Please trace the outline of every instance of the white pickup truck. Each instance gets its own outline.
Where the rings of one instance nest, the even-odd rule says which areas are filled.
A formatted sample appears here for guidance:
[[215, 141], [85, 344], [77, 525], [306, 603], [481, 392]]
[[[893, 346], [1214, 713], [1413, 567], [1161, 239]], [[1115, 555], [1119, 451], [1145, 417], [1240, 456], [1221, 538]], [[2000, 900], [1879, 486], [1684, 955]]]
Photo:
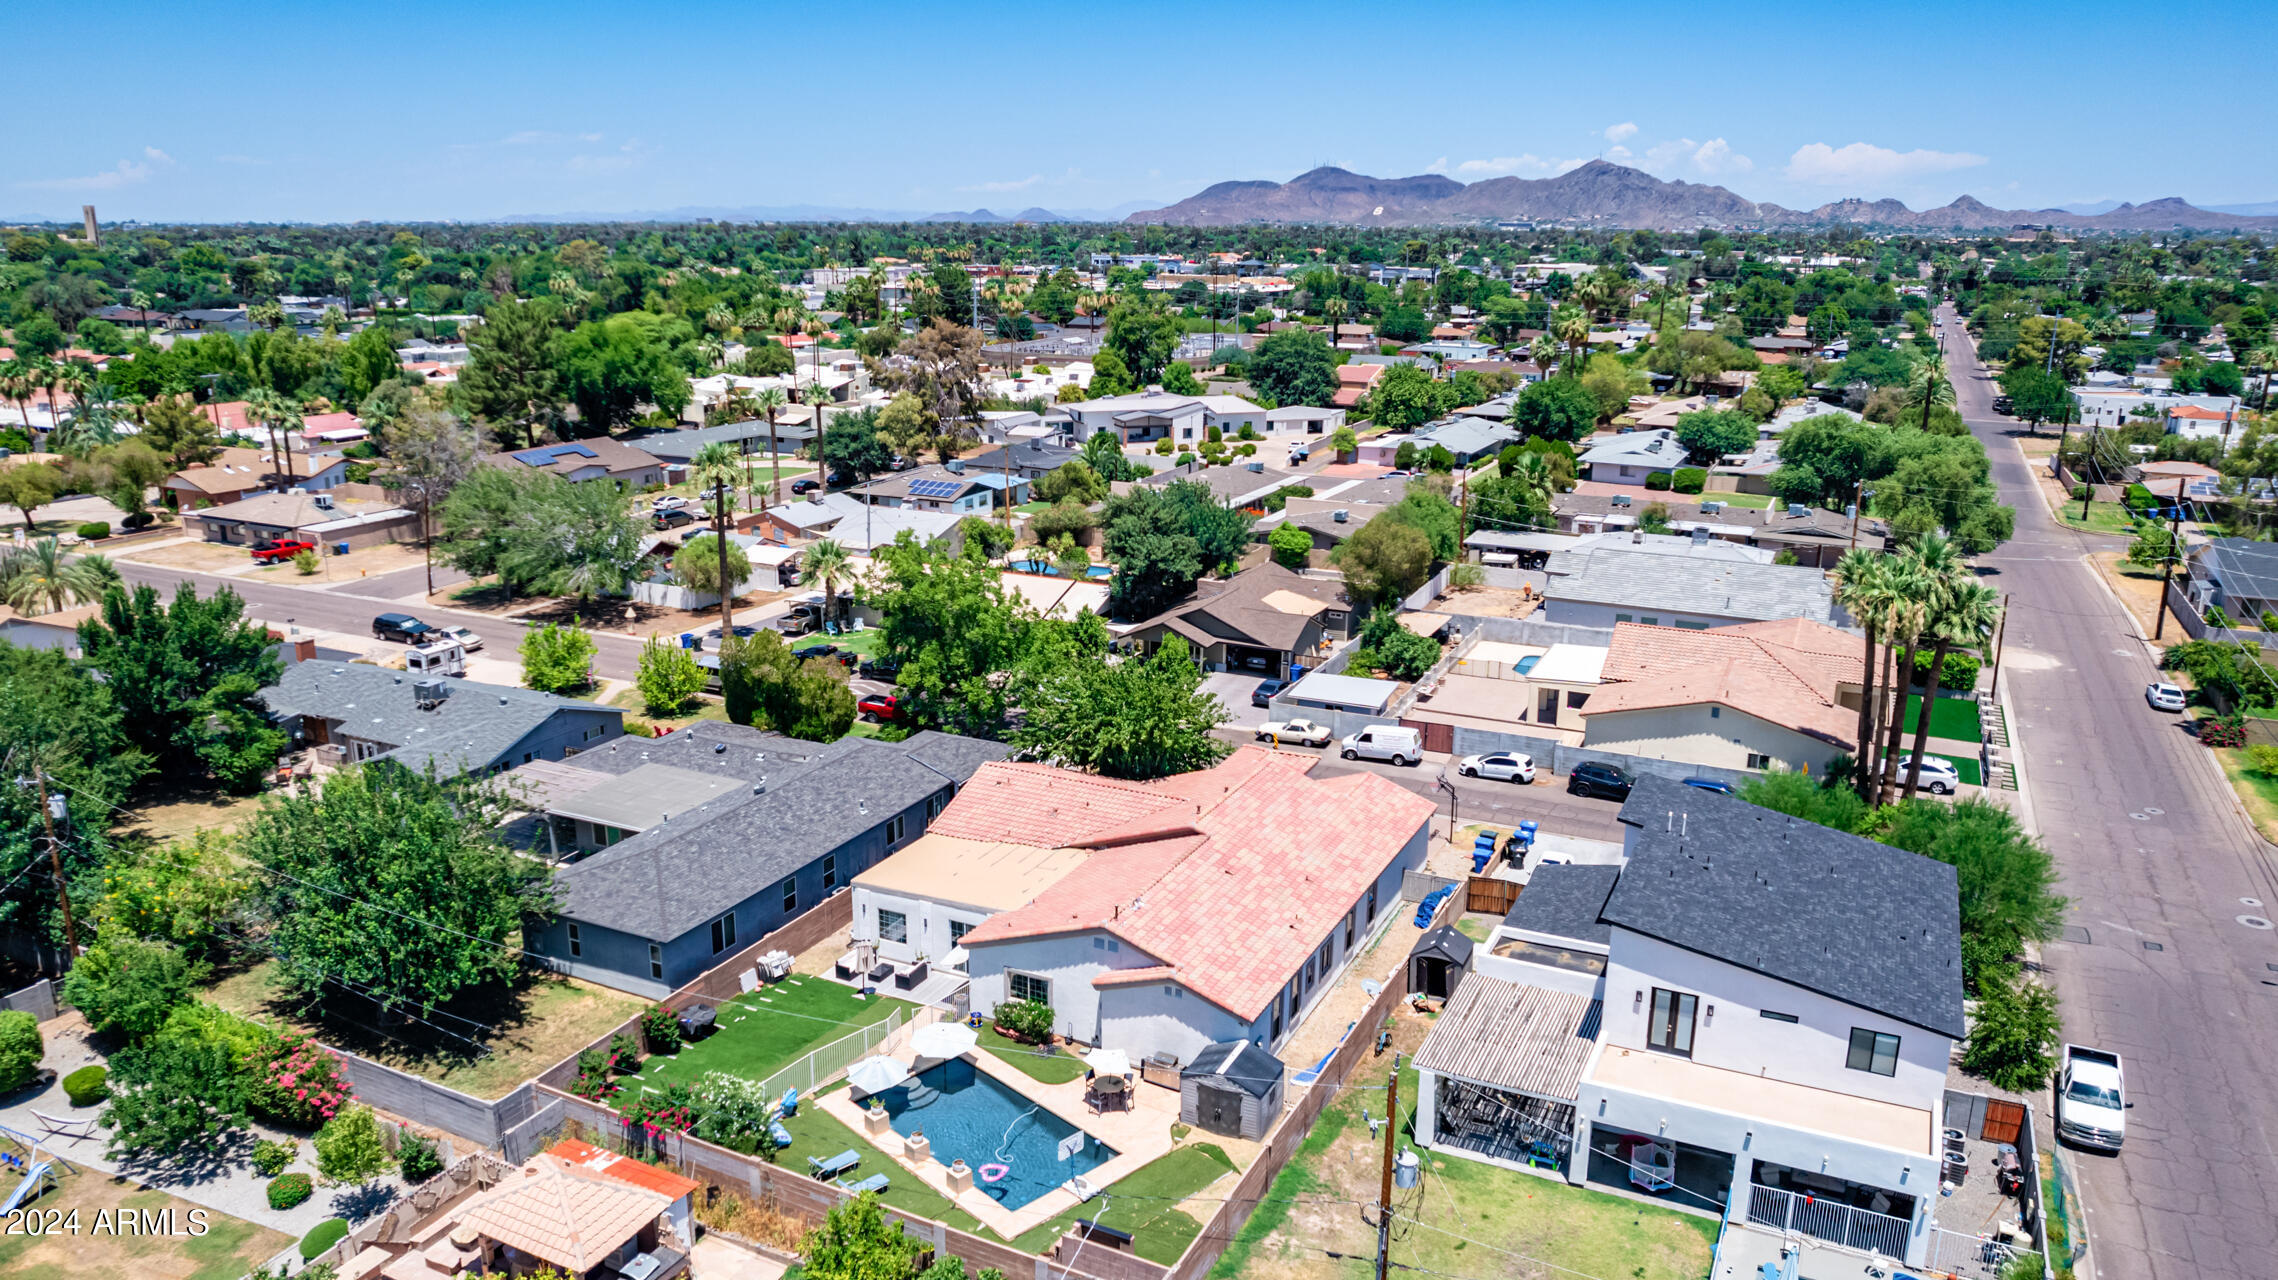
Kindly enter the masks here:
[[2067, 1043], [2055, 1101], [2058, 1136], [2077, 1145], [2108, 1151], [2119, 1151], [2125, 1135], [2124, 1111], [2133, 1104], [2125, 1102], [2123, 1074], [2120, 1055]]

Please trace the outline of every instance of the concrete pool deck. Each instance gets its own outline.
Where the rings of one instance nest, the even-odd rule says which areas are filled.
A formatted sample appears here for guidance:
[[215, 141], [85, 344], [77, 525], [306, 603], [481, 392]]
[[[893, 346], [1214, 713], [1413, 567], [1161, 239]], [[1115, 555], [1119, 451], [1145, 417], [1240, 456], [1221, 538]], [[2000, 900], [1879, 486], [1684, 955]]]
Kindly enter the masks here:
[[[1179, 1119], [1179, 1094], [1144, 1082], [1131, 1086], [1132, 1110], [1094, 1114], [1084, 1103], [1085, 1087], [1081, 1079], [1058, 1085], [1046, 1084], [999, 1060], [994, 1054], [977, 1049], [965, 1055], [983, 1074], [1116, 1150], [1118, 1154], [1085, 1176], [1092, 1185], [1112, 1191], [1112, 1184], [1168, 1153], [1175, 1146], [1169, 1130]], [[1060, 1185], [1016, 1209], [1009, 1209], [987, 1195], [980, 1182], [960, 1194], [950, 1189], [947, 1166], [934, 1157], [915, 1162], [902, 1153], [902, 1137], [891, 1129], [871, 1133], [863, 1106], [853, 1101], [850, 1090], [835, 1090], [816, 1099], [815, 1105], [871, 1142], [907, 1172], [948, 1198], [1007, 1242], [1083, 1202], [1073, 1192]], [[892, 1054], [909, 1064], [913, 1059], [900, 1032]]]

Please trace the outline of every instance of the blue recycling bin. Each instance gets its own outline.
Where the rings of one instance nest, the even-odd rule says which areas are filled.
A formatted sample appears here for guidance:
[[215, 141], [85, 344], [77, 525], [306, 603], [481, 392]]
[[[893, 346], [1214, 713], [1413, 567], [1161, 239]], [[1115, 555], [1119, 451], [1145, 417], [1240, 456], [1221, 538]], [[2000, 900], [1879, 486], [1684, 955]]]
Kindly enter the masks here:
[[1535, 841], [1538, 828], [1537, 822], [1533, 820], [1522, 820], [1518, 828], [1517, 834], [1522, 848], [1530, 848]]
[[692, 632], [683, 632], [679, 637], [681, 648], [688, 650], [698, 650], [701, 646], [701, 642], [698, 636]]

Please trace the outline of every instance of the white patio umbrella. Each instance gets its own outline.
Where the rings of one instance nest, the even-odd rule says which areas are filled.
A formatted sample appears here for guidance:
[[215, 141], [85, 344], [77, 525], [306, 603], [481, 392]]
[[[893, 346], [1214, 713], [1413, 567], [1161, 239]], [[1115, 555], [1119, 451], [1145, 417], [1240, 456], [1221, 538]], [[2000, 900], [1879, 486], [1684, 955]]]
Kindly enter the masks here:
[[1092, 1051], [1084, 1057], [1085, 1064], [1098, 1074], [1120, 1076], [1130, 1072], [1130, 1061], [1126, 1050], [1112, 1048], [1099, 1048]]
[[954, 1059], [974, 1049], [978, 1041], [978, 1032], [963, 1023], [943, 1021], [932, 1023], [918, 1029], [912, 1039], [912, 1048], [919, 1057], [937, 1059]]
[[851, 1087], [865, 1094], [874, 1094], [897, 1086], [912, 1077], [908, 1067], [896, 1059], [881, 1054], [857, 1061], [848, 1071], [848, 1080]]

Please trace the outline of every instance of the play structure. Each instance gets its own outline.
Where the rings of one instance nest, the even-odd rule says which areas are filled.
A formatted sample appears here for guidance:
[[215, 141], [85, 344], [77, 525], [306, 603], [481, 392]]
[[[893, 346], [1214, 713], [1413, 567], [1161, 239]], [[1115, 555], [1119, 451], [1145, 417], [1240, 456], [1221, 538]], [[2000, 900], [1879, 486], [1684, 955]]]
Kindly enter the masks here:
[[77, 1173], [77, 1168], [30, 1136], [0, 1125], [0, 1186], [8, 1187], [8, 1195], [0, 1203], [0, 1214], [11, 1212], [28, 1204], [49, 1189], [58, 1185], [62, 1171]]

